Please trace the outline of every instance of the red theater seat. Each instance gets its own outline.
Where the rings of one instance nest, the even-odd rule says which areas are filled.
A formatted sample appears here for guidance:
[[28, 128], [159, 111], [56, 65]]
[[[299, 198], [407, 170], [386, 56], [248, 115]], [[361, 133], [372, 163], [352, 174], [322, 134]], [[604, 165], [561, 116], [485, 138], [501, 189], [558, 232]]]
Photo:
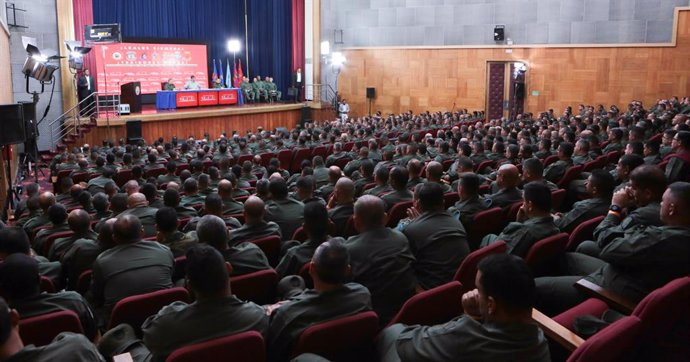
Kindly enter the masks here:
[[180, 348], [169, 355], [165, 362], [196, 362], [200, 361], [209, 362], [263, 362], [266, 358], [266, 350], [263, 338], [259, 332], [255, 331], [249, 331], [241, 333], [209, 340]]

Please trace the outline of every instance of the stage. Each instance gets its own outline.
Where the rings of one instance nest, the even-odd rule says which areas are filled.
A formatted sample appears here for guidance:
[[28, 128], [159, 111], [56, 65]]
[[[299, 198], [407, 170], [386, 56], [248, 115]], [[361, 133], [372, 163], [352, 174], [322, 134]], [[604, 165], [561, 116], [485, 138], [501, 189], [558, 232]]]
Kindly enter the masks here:
[[[100, 145], [104, 139], [116, 140], [127, 137], [125, 123], [130, 120], [142, 120], [142, 136], [148, 144], [158, 138], [163, 136], [166, 141], [175, 136], [182, 139], [192, 136], [198, 139], [203, 137], [206, 132], [213, 138], [218, 137], [224, 131], [230, 136], [234, 130], [243, 135], [250, 130], [255, 132], [258, 126], [268, 130], [280, 127], [291, 129], [297, 126], [302, 118], [303, 107], [307, 107], [313, 117], [319, 117], [323, 110], [319, 109], [313, 109], [309, 103], [264, 103], [260, 104], [247, 104], [239, 106], [220, 106], [185, 108], [169, 110], [156, 109], [154, 105], [145, 105], [141, 113], [120, 116], [111, 113], [108, 117], [102, 112], [97, 119], [97, 126], [84, 135], [83, 142]], [[325, 118], [332, 118], [327, 112]]]

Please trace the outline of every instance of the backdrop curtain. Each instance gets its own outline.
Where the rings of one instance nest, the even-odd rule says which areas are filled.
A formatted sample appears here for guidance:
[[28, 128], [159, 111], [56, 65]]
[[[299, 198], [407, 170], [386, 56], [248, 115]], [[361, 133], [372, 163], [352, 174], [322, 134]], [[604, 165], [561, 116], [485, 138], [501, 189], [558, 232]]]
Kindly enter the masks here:
[[292, 71], [301, 68], [304, 75], [305, 51], [305, 9], [304, 0], [292, 0], [292, 40], [293, 44], [292, 51]]
[[[85, 25], [93, 24], [93, 5], [92, 0], [73, 0], [74, 25], [75, 33], [75, 40], [84, 42], [84, 35]], [[95, 53], [88, 53], [84, 58], [84, 69], [91, 69], [91, 75], [95, 78], [97, 74], [95, 67]]]
[[[209, 76], [212, 72], [212, 59], [222, 59], [224, 68], [226, 59], [232, 60], [232, 54], [227, 51], [227, 40], [235, 38], [242, 42], [242, 50], [235, 55], [241, 59], [245, 75], [252, 77], [258, 75], [272, 77], [285, 96], [290, 81], [292, 41], [292, 21], [291, 2], [283, 0], [269, 0], [253, 1], [247, 0], [249, 49], [245, 49], [244, 0], [97, 0], [93, 0], [93, 19], [95, 23], [120, 23], [123, 40], [132, 39], [159, 38], [174, 43], [175, 39], [206, 43], [209, 50], [208, 58]], [[248, 75], [245, 54], [248, 50], [250, 75]]]

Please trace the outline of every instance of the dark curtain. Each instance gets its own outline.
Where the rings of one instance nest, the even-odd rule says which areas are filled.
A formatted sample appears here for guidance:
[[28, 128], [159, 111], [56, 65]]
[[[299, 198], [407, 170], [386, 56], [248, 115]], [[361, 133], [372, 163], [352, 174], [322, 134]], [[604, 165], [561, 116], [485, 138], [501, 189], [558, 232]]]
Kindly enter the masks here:
[[232, 60], [232, 54], [227, 51], [227, 40], [234, 38], [241, 40], [243, 50], [235, 55], [243, 60], [244, 74], [252, 77], [256, 75], [272, 76], [284, 95], [290, 80], [292, 43], [291, 36], [292, 22], [291, 1], [281, 0], [247, 0], [248, 14], [249, 69], [251, 73], [247, 75], [247, 66], [244, 62], [245, 54], [244, 0], [93, 0], [94, 23], [120, 23], [123, 38], [154, 38], [169, 39], [171, 43], [176, 39], [188, 40], [207, 44], [209, 49], [209, 75], [212, 75], [212, 59], [222, 59], [224, 73], [227, 59]]

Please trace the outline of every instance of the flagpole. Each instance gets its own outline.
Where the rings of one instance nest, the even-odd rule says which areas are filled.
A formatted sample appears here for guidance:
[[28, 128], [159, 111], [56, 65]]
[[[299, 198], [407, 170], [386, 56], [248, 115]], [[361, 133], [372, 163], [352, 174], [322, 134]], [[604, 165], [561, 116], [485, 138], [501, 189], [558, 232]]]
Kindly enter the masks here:
[[248, 45], [248, 25], [247, 4], [247, 0], [244, 0], [244, 8], [245, 28], [245, 54], [246, 60], [247, 74], [249, 77], [250, 73], [248, 58], [248, 54], [249, 50]]

